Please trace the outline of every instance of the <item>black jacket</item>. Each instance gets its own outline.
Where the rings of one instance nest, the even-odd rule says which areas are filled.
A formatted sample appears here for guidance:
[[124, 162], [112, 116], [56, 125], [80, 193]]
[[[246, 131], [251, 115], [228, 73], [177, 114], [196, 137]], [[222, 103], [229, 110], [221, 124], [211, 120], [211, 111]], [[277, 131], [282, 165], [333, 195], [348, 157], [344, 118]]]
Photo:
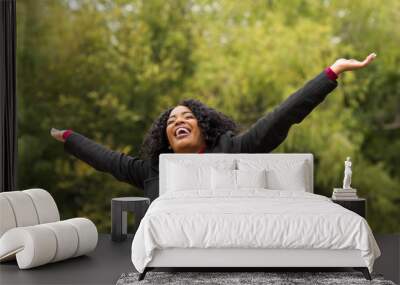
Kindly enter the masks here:
[[[215, 146], [211, 147], [207, 146], [204, 153], [266, 153], [270, 152], [282, 143], [286, 137], [291, 126], [296, 123], [300, 123], [318, 104], [322, 102], [331, 91], [336, 88], [338, 84], [336, 80], [329, 79], [324, 71], [322, 72], [313, 79], [309, 81], [300, 89], [294, 93], [272, 111], [260, 119], [245, 132], [238, 135], [234, 135], [231, 130], [220, 136]], [[118, 152], [110, 150], [78, 133], [73, 131], [67, 138], [64, 144], [64, 150], [87, 163], [99, 171], [111, 173], [118, 180], [129, 183], [144, 190], [144, 196], [148, 197], [152, 200], [158, 197], [159, 189], [159, 175], [158, 162], [153, 162], [149, 160], [144, 160]]]

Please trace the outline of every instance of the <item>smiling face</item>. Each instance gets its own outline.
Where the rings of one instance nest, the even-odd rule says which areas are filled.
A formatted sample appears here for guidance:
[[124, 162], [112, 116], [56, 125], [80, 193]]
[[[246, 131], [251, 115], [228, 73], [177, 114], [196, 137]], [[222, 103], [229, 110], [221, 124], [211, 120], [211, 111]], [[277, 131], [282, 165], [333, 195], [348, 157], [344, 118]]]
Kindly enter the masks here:
[[166, 133], [168, 138], [169, 143], [175, 153], [197, 153], [205, 143], [204, 138], [202, 134], [196, 118], [192, 112], [188, 107], [181, 105], [177, 105], [171, 112], [167, 121]]

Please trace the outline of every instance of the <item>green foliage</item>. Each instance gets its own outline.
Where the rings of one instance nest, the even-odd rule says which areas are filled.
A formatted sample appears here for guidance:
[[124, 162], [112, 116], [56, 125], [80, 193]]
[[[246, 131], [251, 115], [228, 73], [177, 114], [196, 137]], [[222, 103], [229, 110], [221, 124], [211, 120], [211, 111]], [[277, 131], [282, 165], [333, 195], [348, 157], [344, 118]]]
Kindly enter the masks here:
[[141, 196], [144, 192], [128, 184], [119, 182], [109, 174], [101, 173], [64, 152], [62, 145], [49, 135], [50, 127], [62, 129], [71, 128], [111, 149], [135, 156], [146, 132], [155, 118], [164, 110], [184, 98], [196, 98], [230, 116], [240, 124], [244, 130], [340, 57], [361, 59], [374, 50], [379, 56], [369, 68], [342, 74], [339, 79], [339, 86], [300, 124], [292, 127], [288, 137], [274, 152], [312, 152], [315, 159], [315, 193], [330, 196], [333, 187], [341, 186], [343, 175], [343, 162], [346, 156], [352, 156], [354, 164], [353, 186], [359, 190], [360, 195], [368, 198], [368, 221], [375, 232], [400, 232], [400, 198], [400, 151], [399, 49], [400, 3], [395, 0], [385, 1], [385, 6], [376, 1], [207, 1], [193, 0], [189, 1], [67, 0], [19, 0], [17, 4], [17, 24], [18, 162], [18, 189], [41, 187], [51, 192], [59, 206], [62, 217], [87, 216], [95, 222], [101, 232], [110, 232], [110, 198], [118, 196]]

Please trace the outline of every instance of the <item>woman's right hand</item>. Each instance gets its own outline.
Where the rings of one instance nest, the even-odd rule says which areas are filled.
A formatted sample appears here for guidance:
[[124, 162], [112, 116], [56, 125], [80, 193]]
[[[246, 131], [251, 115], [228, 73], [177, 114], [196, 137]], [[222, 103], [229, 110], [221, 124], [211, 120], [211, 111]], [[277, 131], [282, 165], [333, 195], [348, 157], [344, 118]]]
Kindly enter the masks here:
[[50, 132], [53, 137], [57, 140], [62, 142], [66, 142], [65, 141], [63, 137], [63, 133], [67, 130], [60, 130], [53, 128], [52, 128]]

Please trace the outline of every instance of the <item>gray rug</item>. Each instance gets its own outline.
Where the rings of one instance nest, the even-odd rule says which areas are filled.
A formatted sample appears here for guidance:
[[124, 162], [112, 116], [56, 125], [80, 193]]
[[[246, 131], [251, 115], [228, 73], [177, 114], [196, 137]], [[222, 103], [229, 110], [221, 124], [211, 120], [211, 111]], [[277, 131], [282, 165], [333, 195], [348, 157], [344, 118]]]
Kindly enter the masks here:
[[211, 284], [215, 285], [220, 284], [226, 285], [241, 284], [283, 284], [287, 285], [298, 284], [326, 284], [331, 285], [336, 284], [340, 285], [349, 284], [379, 284], [396, 285], [392, 281], [384, 280], [383, 275], [372, 274], [373, 281], [366, 280], [361, 272], [163, 272], [151, 271], [146, 274], [145, 280], [138, 281], [139, 273], [123, 273], [115, 285], [151, 284], [170, 284], [174, 285], [199, 284]]

